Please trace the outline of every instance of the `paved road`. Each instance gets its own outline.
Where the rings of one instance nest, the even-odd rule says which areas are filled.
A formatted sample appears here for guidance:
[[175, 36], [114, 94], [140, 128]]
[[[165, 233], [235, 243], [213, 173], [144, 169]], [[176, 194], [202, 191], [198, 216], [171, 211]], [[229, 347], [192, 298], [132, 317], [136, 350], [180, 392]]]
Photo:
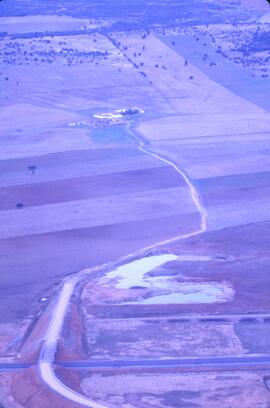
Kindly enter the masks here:
[[[211, 368], [218, 368], [216, 367], [225, 368], [247, 368], [253, 366], [261, 366], [270, 368], [270, 355], [258, 356], [226, 356], [222, 357], [192, 358], [169, 359], [139, 360], [90, 361], [64, 361], [56, 362], [55, 365], [60, 367], [81, 369], [86, 368], [125, 368], [136, 368], [140, 367], [151, 368], [186, 368], [190, 367]], [[3, 371], [29, 368], [36, 365], [36, 363], [0, 363], [0, 370]]]
[[[233, 314], [227, 313], [229, 314], [214, 314], [198, 313], [188, 314], [182, 313], [177, 315], [173, 315], [153, 316], [148, 317], [142, 316], [136, 316], [136, 320], [152, 321], [153, 320], [165, 320], [177, 322], [181, 322], [185, 323], [187, 322], [191, 323], [198, 322], [214, 322], [212, 323], [221, 322], [240, 322], [244, 323], [253, 322], [270, 322], [270, 314], [266, 313], [245, 313], [239, 314], [237, 313]], [[122, 318], [127, 319], [128, 317], [126, 316]], [[118, 319], [121, 319], [119, 316]]]
[[142, 367], [149, 368], [168, 368], [172, 367], [179, 368], [197, 367], [204, 368], [223, 368], [221, 367], [232, 368], [236, 367], [238, 368], [243, 367], [247, 368], [253, 366], [266, 366], [270, 368], [270, 356], [231, 356], [229, 357], [218, 357], [196, 358], [171, 359], [153, 360], [128, 360], [106, 361], [82, 361], [60, 362], [56, 363], [60, 366], [70, 368], [125, 368], [123, 367], [134, 368]]

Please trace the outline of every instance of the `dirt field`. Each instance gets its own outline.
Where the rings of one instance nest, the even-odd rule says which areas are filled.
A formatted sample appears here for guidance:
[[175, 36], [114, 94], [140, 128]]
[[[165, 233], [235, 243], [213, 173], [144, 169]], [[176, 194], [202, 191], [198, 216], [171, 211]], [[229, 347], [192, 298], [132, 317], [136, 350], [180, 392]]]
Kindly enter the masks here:
[[139, 406], [146, 408], [154, 406], [157, 407], [172, 407], [176, 408], [183, 407], [204, 407], [215, 408], [219, 405], [225, 408], [236, 408], [240, 405], [244, 408], [249, 408], [253, 406], [264, 408], [269, 404], [269, 394], [265, 389], [263, 383], [262, 374], [256, 373], [236, 373], [212, 374], [167, 374], [163, 375], [155, 374], [118, 375], [114, 373], [113, 375], [102, 375], [94, 374], [85, 377], [82, 383], [82, 387], [85, 392], [100, 401], [104, 401], [113, 406], [118, 405], [131, 408]]

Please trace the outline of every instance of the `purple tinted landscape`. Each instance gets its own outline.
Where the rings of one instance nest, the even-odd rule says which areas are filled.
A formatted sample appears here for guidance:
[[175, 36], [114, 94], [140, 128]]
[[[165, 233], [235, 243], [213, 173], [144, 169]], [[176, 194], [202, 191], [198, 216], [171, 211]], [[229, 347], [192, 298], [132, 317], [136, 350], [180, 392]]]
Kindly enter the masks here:
[[1, 0], [0, 8], [0, 296], [0, 408], [70, 408], [82, 406], [96, 408], [268, 408], [270, 404], [270, 113], [270, 6], [267, 0], [115, 0], [57, 0]]

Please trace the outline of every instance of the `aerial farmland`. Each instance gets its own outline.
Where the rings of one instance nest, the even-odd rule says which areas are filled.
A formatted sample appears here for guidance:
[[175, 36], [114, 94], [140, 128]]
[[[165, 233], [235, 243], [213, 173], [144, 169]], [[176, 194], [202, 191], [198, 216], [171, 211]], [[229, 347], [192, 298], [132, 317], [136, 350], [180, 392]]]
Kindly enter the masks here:
[[270, 403], [270, 101], [270, 4], [265, 0], [140, 0], [60, 1], [1, 0], [0, 5], [0, 374], [0, 408], [74, 408], [84, 406], [95, 408], [268, 408]]

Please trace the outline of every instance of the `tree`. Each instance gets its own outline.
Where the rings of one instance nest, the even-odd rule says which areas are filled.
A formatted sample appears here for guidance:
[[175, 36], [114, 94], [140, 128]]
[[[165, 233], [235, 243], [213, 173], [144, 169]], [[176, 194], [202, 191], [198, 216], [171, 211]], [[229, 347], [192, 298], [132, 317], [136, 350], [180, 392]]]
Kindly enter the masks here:
[[17, 203], [16, 206], [16, 208], [20, 209], [23, 208], [23, 203], [19, 202], [21, 203]]
[[28, 170], [32, 172], [32, 174], [34, 174], [37, 167], [36, 165], [30, 165], [29, 167], [28, 165]]

